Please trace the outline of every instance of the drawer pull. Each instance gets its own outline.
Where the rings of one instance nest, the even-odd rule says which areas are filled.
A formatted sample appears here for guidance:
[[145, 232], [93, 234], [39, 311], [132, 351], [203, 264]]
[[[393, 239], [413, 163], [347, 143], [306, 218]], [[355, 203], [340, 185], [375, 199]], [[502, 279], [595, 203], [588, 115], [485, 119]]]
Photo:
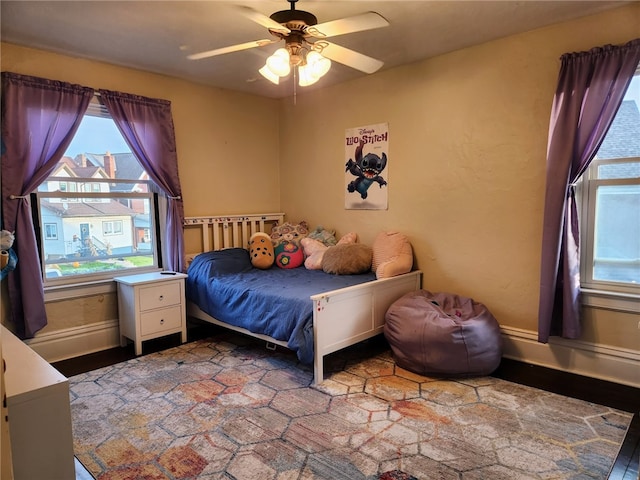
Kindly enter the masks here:
[[164, 298], [164, 296], [162, 295], [159, 296], [159, 301], [162, 301]]
[[160, 319], [160, 323], [161, 325], [164, 324], [165, 319], [164, 321], [164, 319]]

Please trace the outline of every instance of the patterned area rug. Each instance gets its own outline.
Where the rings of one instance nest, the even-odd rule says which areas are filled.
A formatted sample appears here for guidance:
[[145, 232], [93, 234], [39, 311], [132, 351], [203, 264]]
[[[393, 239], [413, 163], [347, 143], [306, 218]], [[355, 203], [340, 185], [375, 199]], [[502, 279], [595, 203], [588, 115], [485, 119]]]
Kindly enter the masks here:
[[326, 379], [320, 386], [310, 386], [312, 371], [298, 364], [290, 352], [272, 352], [250, 339], [226, 333], [211, 339], [198, 341], [70, 378], [75, 455], [98, 480], [224, 479], [249, 480], [411, 480], [438, 479], [451, 480], [605, 479], [631, 420], [632, 414], [489, 377], [447, 380], [419, 376], [397, 367], [383, 342], [369, 341], [330, 356], [325, 362]]

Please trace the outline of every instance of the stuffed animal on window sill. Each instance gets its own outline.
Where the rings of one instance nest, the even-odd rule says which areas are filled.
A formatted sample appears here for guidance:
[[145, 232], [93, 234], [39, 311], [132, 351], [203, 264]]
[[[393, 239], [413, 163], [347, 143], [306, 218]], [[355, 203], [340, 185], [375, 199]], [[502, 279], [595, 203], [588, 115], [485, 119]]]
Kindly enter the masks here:
[[17, 257], [11, 247], [13, 246], [14, 240], [14, 234], [6, 230], [0, 230], [0, 268], [2, 271], [2, 279], [11, 271], [14, 270], [17, 262]]
[[0, 250], [7, 250], [12, 247], [15, 238], [13, 233], [6, 230], [1, 230], [0, 233]]

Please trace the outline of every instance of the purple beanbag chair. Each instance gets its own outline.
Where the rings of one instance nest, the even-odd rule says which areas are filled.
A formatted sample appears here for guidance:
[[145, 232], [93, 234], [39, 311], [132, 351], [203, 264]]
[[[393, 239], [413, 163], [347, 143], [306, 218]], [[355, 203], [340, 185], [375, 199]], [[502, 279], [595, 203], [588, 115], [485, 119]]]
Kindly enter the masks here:
[[385, 315], [384, 335], [390, 344], [397, 364], [401, 367], [412, 372], [423, 375], [461, 376], [488, 375], [498, 367], [502, 354], [500, 328], [496, 319], [486, 307], [472, 299], [448, 293], [434, 293], [424, 290], [418, 290], [404, 295], [390, 306]]

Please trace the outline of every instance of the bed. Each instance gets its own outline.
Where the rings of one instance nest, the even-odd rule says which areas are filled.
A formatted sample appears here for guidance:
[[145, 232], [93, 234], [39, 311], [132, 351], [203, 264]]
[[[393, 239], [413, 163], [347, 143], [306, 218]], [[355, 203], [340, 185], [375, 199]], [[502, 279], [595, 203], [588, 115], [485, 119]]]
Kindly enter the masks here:
[[[324, 379], [324, 356], [382, 333], [385, 314], [390, 305], [404, 294], [421, 288], [421, 274], [419, 270], [389, 278], [377, 280], [372, 273], [357, 275], [331, 275], [301, 267], [289, 270], [274, 267], [268, 270], [258, 270], [247, 264], [243, 252], [252, 234], [258, 232], [270, 232], [272, 225], [284, 222], [284, 213], [227, 216], [185, 217], [185, 235], [197, 235], [201, 251], [187, 254], [188, 269], [187, 288], [187, 314], [192, 317], [266, 341], [268, 345], [277, 345], [293, 350], [302, 363], [313, 364], [313, 383], [321, 383]], [[263, 294], [259, 299], [253, 297], [257, 291]], [[286, 303], [282, 299], [281, 293], [285, 293]]]

